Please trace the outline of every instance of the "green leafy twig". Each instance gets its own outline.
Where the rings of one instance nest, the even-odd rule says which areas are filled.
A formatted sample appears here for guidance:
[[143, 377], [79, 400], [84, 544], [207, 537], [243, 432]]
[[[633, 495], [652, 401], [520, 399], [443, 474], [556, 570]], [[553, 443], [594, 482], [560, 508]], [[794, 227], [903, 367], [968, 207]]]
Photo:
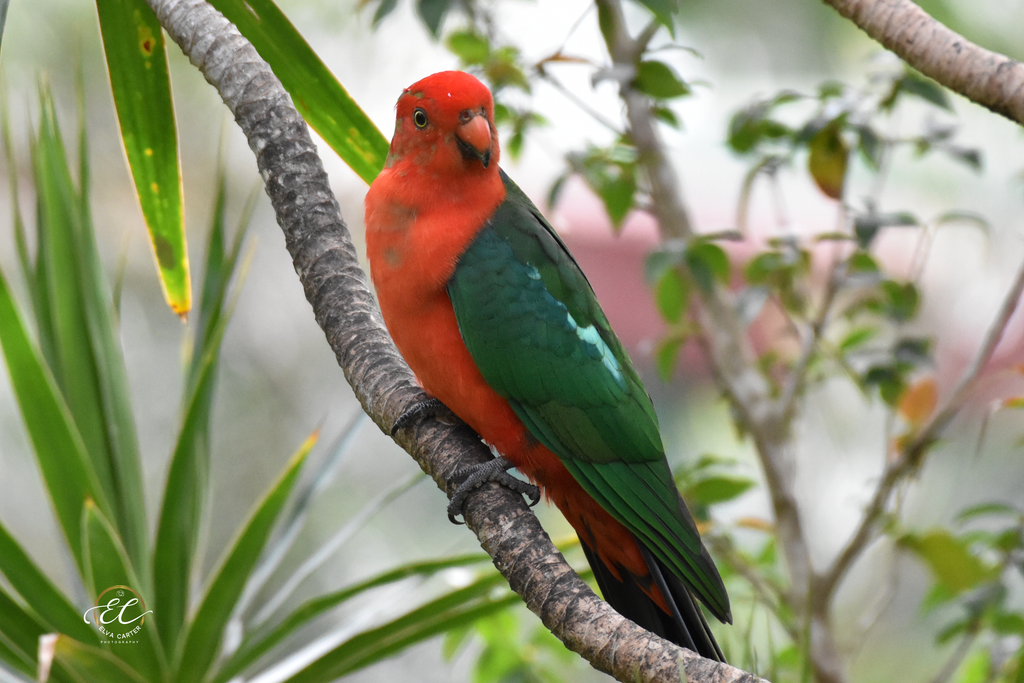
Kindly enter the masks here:
[[886, 467], [857, 529], [817, 584], [816, 589], [820, 597], [831, 596], [843, 576], [874, 536], [895, 489], [905, 478], [920, 466], [930, 447], [949, 423], [960, 411], [972, 394], [975, 384], [996, 348], [1024, 292], [1024, 263], [1022, 263], [995, 317], [989, 327], [971, 363], [942, 407], [922, 426], [894, 460]]

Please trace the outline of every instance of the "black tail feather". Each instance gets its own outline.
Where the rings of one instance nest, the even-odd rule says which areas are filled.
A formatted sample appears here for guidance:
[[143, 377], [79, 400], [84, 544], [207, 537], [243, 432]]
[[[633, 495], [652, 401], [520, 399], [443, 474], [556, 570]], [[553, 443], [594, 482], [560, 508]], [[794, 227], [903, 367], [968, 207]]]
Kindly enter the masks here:
[[642, 544], [638, 544], [651, 571], [651, 577], [668, 603], [672, 614], [668, 614], [647, 596], [636, 579], [623, 570], [619, 572], [624, 578], [623, 582], [616, 579], [609, 569], [585, 544], [581, 543], [605, 600], [623, 616], [652, 632], [706, 658], [722, 662], [726, 661], [699, 606], [695, 602], [689, 591], [678, 578], [663, 568], [660, 562], [650, 554]]

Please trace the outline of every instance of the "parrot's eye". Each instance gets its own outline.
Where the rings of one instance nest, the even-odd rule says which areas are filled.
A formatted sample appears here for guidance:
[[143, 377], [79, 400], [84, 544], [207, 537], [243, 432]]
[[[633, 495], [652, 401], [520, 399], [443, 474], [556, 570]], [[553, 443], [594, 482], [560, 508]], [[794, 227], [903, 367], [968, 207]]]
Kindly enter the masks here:
[[416, 127], [422, 129], [426, 127], [428, 123], [428, 118], [426, 112], [421, 108], [415, 108], [413, 115], [413, 120]]

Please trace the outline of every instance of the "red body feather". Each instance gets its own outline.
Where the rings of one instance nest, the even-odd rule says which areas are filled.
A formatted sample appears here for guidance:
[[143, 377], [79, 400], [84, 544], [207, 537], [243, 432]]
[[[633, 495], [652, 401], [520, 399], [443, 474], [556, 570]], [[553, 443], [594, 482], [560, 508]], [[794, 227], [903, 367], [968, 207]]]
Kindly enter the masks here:
[[[395, 343], [427, 393], [439, 399], [544, 492], [617, 579], [623, 569], [631, 574], [660, 607], [668, 612], [664, 599], [648, 579], [649, 570], [632, 535], [583, 490], [555, 454], [532, 438], [507, 402], [487, 385], [462, 340], [446, 287], [460, 256], [504, 199], [505, 191], [498, 173], [498, 147], [490, 92], [475, 78], [460, 72], [447, 72], [427, 78], [404, 91], [397, 105], [397, 121], [387, 165], [371, 187], [365, 199], [366, 238], [371, 274], [385, 322]], [[469, 113], [479, 113], [482, 107], [489, 131], [490, 159], [486, 167], [461, 155], [456, 138]], [[419, 109], [429, 118], [430, 128], [418, 129], [414, 116]], [[466, 134], [477, 143], [481, 131]]]

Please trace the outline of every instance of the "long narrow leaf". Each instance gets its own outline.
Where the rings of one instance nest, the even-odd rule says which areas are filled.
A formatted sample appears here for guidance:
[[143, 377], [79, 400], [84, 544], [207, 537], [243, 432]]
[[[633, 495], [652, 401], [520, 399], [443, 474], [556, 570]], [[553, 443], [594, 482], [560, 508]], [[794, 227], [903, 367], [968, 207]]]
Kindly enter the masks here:
[[187, 611], [192, 564], [200, 531], [203, 500], [208, 474], [208, 442], [200, 432], [208, 421], [215, 375], [215, 363], [211, 356], [205, 366], [198, 385], [193, 393], [173, 455], [167, 479], [155, 545], [154, 564], [155, 615], [166, 643], [168, 656], [175, 651]]
[[2, 41], [6, 20], [8, 8], [9, 0], [0, 0], [0, 48], [2, 48]]
[[[33, 277], [34, 272], [29, 255], [24, 222], [21, 210], [18, 188], [19, 173], [11, 139], [9, 118], [5, 97], [0, 97], [0, 127], [2, 135], [4, 154], [7, 170], [12, 219], [17, 253], [24, 280], [29, 282]], [[0, 0], [0, 3], [6, 4], [7, 0]]]
[[192, 295], [185, 235], [177, 139], [164, 39], [156, 16], [144, 0], [96, 0], [109, 75], [124, 146], [144, 217], [148, 228], [165, 296], [173, 311], [183, 317], [190, 310]]
[[72, 606], [65, 597], [40, 570], [2, 524], [0, 524], [0, 570], [11, 585], [24, 599], [31, 601], [31, 606], [45, 622], [47, 628], [65, 633], [85, 642], [95, 644], [98, 640], [95, 632], [86, 625], [80, 612]]
[[272, 0], [212, 0], [211, 4], [226, 16], [256, 48], [262, 57], [267, 61], [292, 97], [298, 110], [309, 124], [359, 177], [369, 184], [382, 168], [389, 149], [388, 141], [349, 95]]
[[38, 680], [42, 683], [49, 682], [53, 664], [58, 664], [71, 672], [74, 679], [80, 683], [150, 683], [123, 661], [109, 652], [97, 647], [81, 643], [67, 636], [55, 635], [44, 637], [39, 644], [40, 658], [40, 666]]
[[47, 632], [44, 625], [35, 617], [27, 612], [4, 591], [0, 588], [0, 634], [6, 648], [0, 648], [0, 657], [17, 670], [30, 675], [34, 674], [36, 666], [35, 654], [39, 636]]
[[489, 595], [492, 588], [505, 580], [500, 574], [493, 573], [465, 588], [452, 592], [384, 625], [351, 638], [288, 679], [286, 683], [326, 683], [365, 667], [412, 645], [451, 629], [460, 627], [519, 602], [520, 598], [513, 593], [496, 599]]
[[290, 596], [301, 583], [320, 567], [345, 543], [375, 515], [392, 501], [423, 479], [425, 475], [417, 470], [406, 478], [396, 482], [373, 498], [351, 519], [329, 539], [322, 543], [315, 553], [308, 558], [300, 567], [293, 571], [283, 586], [266, 602], [255, 616], [254, 621], [260, 623], [268, 619]]
[[234, 619], [241, 619], [248, 609], [252, 601], [275, 571], [303, 529], [311, 504], [335, 477], [340, 466], [358, 430], [359, 425], [368, 418], [365, 412], [358, 409], [343, 430], [341, 434], [328, 450], [330, 454], [307, 479], [307, 482], [298, 486], [295, 492], [295, 503], [282, 521], [281, 531], [269, 546], [266, 552], [248, 580], [245, 590], [236, 607]]
[[193, 351], [186, 383], [186, 397], [194, 390], [201, 372], [205, 356], [219, 339], [218, 331], [222, 328], [221, 321], [228, 298], [227, 294], [230, 281], [234, 277], [242, 244], [249, 227], [260, 189], [256, 188], [249, 197], [240, 217], [234, 241], [228, 251], [225, 226], [227, 189], [225, 169], [221, 165], [217, 180], [217, 194], [210, 226], [200, 302], [193, 338]]
[[447, 569], [482, 563], [490, 558], [486, 555], [478, 553], [433, 561], [410, 564], [388, 571], [344, 589], [305, 602], [265, 635], [252, 637], [243, 642], [239, 649], [222, 667], [213, 683], [223, 683], [240, 673], [290, 635], [318, 616], [349, 600], [370, 590], [415, 576], [426, 577]]
[[159, 519], [154, 554], [155, 612], [169, 657], [176, 651], [188, 605], [190, 580], [201, 528], [203, 503], [207, 486], [209, 459], [209, 425], [220, 346], [231, 311], [224, 311], [227, 286], [235, 268], [243, 229], [229, 256], [225, 257], [223, 237], [223, 181], [222, 177], [209, 242], [201, 307], [195, 335], [194, 350], [195, 357], [186, 380], [186, 402], [183, 422], [171, 461]]
[[[13, 388], [41, 471], [58, 519], [79, 568], [84, 568], [80, 522], [84, 501], [89, 498], [103, 501], [103, 495], [81, 439], [53, 378], [43, 363], [39, 353], [32, 344], [22, 319], [17, 310], [4, 277], [0, 273], [0, 341]], [[99, 507], [110, 509], [104, 500]]]
[[[112, 624], [104, 641], [118, 657], [150, 681], [164, 680], [168, 669], [154, 619], [145, 619], [145, 594], [139, 591], [140, 582], [113, 527], [91, 501], [87, 501], [83, 515], [83, 531], [86, 553], [86, 583], [92, 594], [98, 597], [97, 609], [92, 615], [95, 622]], [[98, 599], [101, 594], [113, 587], [120, 587], [122, 594], [125, 586], [137, 593], [141, 604], [134, 607], [134, 611], [142, 615], [130, 614], [128, 624], [124, 623], [121, 614], [125, 606], [132, 598], [129, 593], [117, 599], [121, 609], [114, 610], [108, 621], [102, 605], [108, 604], [108, 598]]]
[[[80, 172], [81, 192], [75, 189], [51, 98], [44, 92], [42, 99], [39, 135], [33, 155], [39, 204], [39, 276], [36, 285], [45, 295], [48, 324], [40, 324], [41, 337], [49, 334], [50, 362], [109, 503], [114, 507], [108, 511], [119, 527], [132, 557], [141, 566], [146, 559], [146, 524], [140, 461], [123, 355], [113, 329], [112, 306], [92, 228], [88, 199], [88, 165], [83, 161]], [[89, 155], [84, 130], [80, 139], [80, 155]]]
[[210, 668], [221, 642], [223, 631], [251, 573], [256, 564], [277, 519], [287, 500], [301, 467], [313, 444], [308, 440], [290, 460], [283, 474], [259, 505], [228, 552], [190, 624], [177, 674], [177, 680], [184, 683], [201, 680]]
[[82, 306], [98, 380], [98, 395], [108, 447], [117, 515], [115, 521], [130, 558], [140, 578], [145, 581], [150, 575], [148, 569], [149, 556], [144, 492], [139, 448], [124, 357], [115, 326], [116, 317], [112, 297], [100, 258], [91, 214], [90, 189], [89, 151], [85, 120], [85, 85], [79, 77], [79, 194], [80, 230], [75, 239], [80, 264], [79, 285]]

